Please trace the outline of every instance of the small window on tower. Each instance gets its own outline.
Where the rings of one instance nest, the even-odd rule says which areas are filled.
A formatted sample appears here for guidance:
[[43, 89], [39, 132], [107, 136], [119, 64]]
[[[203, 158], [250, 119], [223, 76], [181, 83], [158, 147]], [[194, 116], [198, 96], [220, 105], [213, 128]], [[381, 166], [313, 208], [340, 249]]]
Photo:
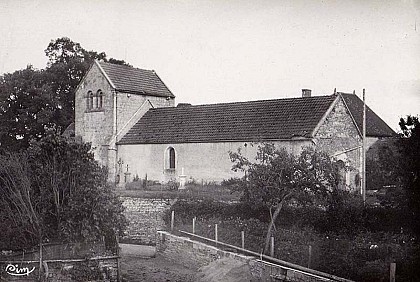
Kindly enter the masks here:
[[100, 109], [102, 109], [103, 105], [103, 92], [102, 90], [98, 90], [97, 93], [97, 107]]
[[93, 106], [93, 93], [92, 91], [88, 91], [86, 98], [86, 106], [87, 110], [91, 110]]

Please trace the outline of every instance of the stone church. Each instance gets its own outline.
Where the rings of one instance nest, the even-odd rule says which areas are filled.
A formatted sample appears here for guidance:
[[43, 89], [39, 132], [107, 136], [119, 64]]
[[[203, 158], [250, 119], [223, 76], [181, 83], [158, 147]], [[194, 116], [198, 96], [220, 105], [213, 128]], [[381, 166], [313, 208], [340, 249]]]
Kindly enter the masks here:
[[[363, 102], [354, 94], [336, 92], [330, 95], [311, 96], [311, 90], [303, 89], [301, 97], [269, 100], [201, 105], [179, 104], [175, 107], [175, 96], [155, 72], [126, 66], [95, 61], [77, 88], [75, 96], [75, 135], [84, 141], [91, 143], [95, 157], [100, 163], [108, 168], [109, 180], [121, 185], [136, 177], [163, 182], [182, 178], [188, 181], [221, 181], [237, 175], [231, 169], [232, 165], [228, 152], [241, 148], [241, 153], [250, 158], [254, 158], [256, 154], [255, 142], [270, 142], [298, 155], [304, 146], [314, 146], [327, 152], [341, 163], [343, 167], [345, 183], [349, 188], [356, 189], [360, 184]], [[366, 120], [367, 124], [366, 131], [368, 148], [379, 140], [395, 136], [395, 132], [377, 115], [367, 106]]]

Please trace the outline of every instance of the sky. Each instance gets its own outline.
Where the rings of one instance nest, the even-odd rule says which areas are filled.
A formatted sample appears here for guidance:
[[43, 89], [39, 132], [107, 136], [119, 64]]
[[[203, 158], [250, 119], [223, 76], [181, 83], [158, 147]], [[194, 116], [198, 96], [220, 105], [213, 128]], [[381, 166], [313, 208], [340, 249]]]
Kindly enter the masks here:
[[110, 57], [124, 60], [136, 67], [155, 70], [176, 97], [176, 103], [206, 104], [226, 102], [299, 97], [303, 88], [311, 89], [314, 96], [332, 94], [335, 88], [341, 92], [354, 92], [361, 97], [362, 90], [366, 88], [366, 103], [396, 131], [399, 118], [409, 114], [420, 115], [420, 0], [382, 1], [357, 0], [353, 1], [269, 0], [264, 1], [204, 0], [189, 1], [80, 0], [69, 1], [47, 0], [0, 0], [0, 75], [24, 68], [29, 64], [38, 69], [45, 68], [47, 60], [44, 51], [51, 40], [66, 36], [86, 49], [106, 53]]

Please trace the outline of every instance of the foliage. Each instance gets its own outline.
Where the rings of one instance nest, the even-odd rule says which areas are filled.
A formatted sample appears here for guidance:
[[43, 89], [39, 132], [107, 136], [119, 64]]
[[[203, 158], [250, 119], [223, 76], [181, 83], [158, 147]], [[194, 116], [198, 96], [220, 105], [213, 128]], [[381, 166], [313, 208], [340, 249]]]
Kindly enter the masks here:
[[99, 263], [98, 261], [91, 261], [87, 260], [89, 261], [76, 263], [68, 272], [73, 282], [74, 281], [100, 281], [103, 279]]
[[[80, 44], [65, 37], [50, 41], [45, 53], [49, 59], [46, 69], [36, 70], [30, 65], [25, 69], [20, 70], [0, 76], [0, 145], [9, 151], [16, 151], [27, 148], [31, 139], [39, 139], [45, 136], [47, 129], [52, 127], [64, 130], [74, 119], [74, 96], [76, 88], [92, 63], [95, 59], [107, 61], [105, 52], [86, 51]], [[110, 58], [109, 63], [128, 65], [124, 61]]]
[[[352, 225], [344, 229], [337, 228], [334, 232], [318, 229], [319, 225], [329, 226], [329, 218], [321, 216], [327, 211], [317, 210], [309, 207], [285, 207], [282, 217], [276, 221], [275, 244], [275, 256], [280, 259], [295, 263], [307, 267], [309, 244], [312, 248], [312, 260], [311, 267], [318, 270], [359, 281], [382, 281], [388, 279], [389, 271], [389, 265], [392, 261], [397, 263], [397, 279], [404, 281], [418, 281], [418, 242], [409, 233], [397, 231], [401, 222], [401, 215], [394, 219], [393, 209], [380, 208], [367, 209], [364, 216], [357, 223], [362, 226], [356, 232], [348, 233]], [[245, 248], [260, 253], [264, 245], [264, 236], [268, 227], [267, 212], [259, 219], [252, 217], [253, 211], [246, 215], [246, 206], [242, 203], [231, 204], [207, 201], [178, 201], [172, 208], [175, 212], [175, 219], [176, 229], [192, 232], [192, 217], [196, 217], [196, 234], [210, 238], [214, 238], [214, 226], [218, 223], [218, 239], [222, 242], [241, 247], [241, 231], [245, 231]], [[165, 219], [169, 227], [170, 221], [170, 211]], [[304, 221], [300, 221], [303, 217], [307, 217]]]
[[399, 154], [397, 148], [397, 139], [393, 138], [389, 138], [384, 140], [380, 140], [371, 146], [366, 155], [366, 185], [368, 190], [379, 190], [385, 187], [391, 187], [398, 186], [399, 183], [398, 178], [398, 166]]
[[45, 82], [45, 71], [34, 70], [31, 65], [27, 68], [10, 74], [6, 74], [0, 77], [0, 143], [2, 147], [11, 150], [16, 150], [27, 147], [31, 138], [38, 138], [44, 135], [46, 128], [54, 124], [57, 111], [59, 106], [51, 96], [51, 87]]
[[[50, 130], [45, 137], [38, 141], [31, 142], [30, 147], [23, 153], [9, 153], [0, 157], [0, 186], [2, 190], [1, 207], [7, 216], [3, 215], [2, 226], [12, 226], [15, 230], [14, 237], [21, 240], [20, 247], [30, 238], [34, 241], [49, 241], [53, 240], [66, 241], [94, 241], [115, 232], [122, 231], [126, 224], [121, 203], [106, 182], [106, 171], [98, 165], [94, 159], [88, 144], [76, 143]], [[25, 216], [32, 213], [37, 216], [37, 221], [30, 218], [24, 220]], [[37, 232], [27, 232], [28, 221]], [[25, 202], [19, 199], [25, 197]]]
[[43, 235], [45, 228], [43, 218], [47, 213], [41, 206], [43, 202], [42, 195], [31, 185], [29, 161], [26, 154], [6, 154], [0, 155], [0, 193], [2, 196], [0, 199], [0, 227], [2, 231], [0, 234], [0, 241], [3, 245], [0, 244], [0, 249], [6, 247], [10, 248], [19, 246], [28, 248], [36, 244], [42, 240]]
[[401, 128], [401, 139], [399, 145], [401, 156], [399, 166], [400, 170], [399, 173], [403, 183], [408, 201], [408, 205], [412, 214], [413, 222], [413, 228], [420, 239], [420, 223], [418, 219], [420, 218], [420, 158], [419, 154], [420, 150], [420, 125], [418, 117], [408, 115], [406, 119], [401, 118], [399, 124]]
[[272, 229], [277, 217], [284, 206], [292, 201], [299, 205], [313, 203], [327, 198], [329, 194], [337, 188], [339, 178], [334, 164], [326, 153], [319, 152], [312, 148], [304, 148], [299, 157], [297, 157], [289, 153], [284, 149], [277, 150], [273, 144], [266, 143], [258, 146], [256, 161], [252, 162], [242, 155], [240, 151], [236, 153], [230, 152], [230, 157], [233, 163], [233, 171], [242, 170], [246, 174], [237, 187], [243, 191], [243, 196], [241, 200], [256, 206], [264, 206], [269, 210], [272, 217], [266, 237], [266, 244], [264, 252], [267, 253]]

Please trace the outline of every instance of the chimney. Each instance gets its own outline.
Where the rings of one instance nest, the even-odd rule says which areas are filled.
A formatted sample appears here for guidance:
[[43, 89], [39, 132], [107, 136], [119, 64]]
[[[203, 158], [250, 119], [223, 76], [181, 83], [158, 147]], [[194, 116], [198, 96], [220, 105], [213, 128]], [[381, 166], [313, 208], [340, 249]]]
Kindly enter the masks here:
[[309, 89], [302, 89], [302, 96], [303, 98], [310, 97], [311, 97], [311, 90]]

